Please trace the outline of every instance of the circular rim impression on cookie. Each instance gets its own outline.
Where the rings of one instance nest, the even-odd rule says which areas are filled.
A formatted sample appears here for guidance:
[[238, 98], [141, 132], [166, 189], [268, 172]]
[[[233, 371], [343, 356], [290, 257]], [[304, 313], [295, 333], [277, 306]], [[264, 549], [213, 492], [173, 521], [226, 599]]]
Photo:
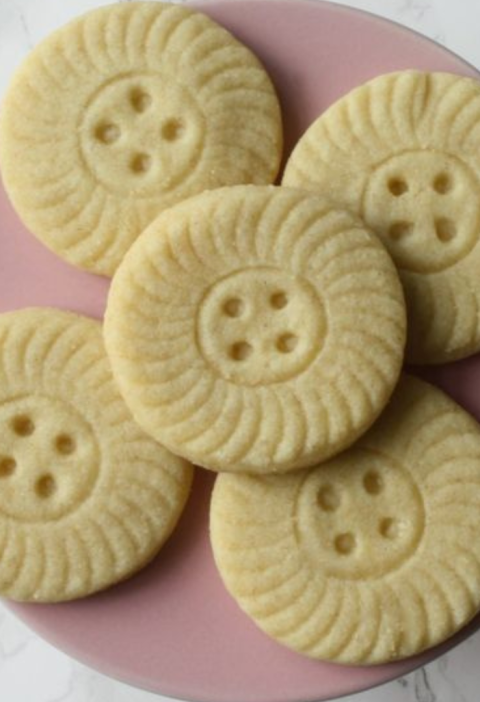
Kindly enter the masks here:
[[312, 657], [350, 664], [378, 664], [410, 656], [442, 642], [465, 625], [480, 609], [480, 528], [478, 517], [480, 482], [480, 433], [477, 422], [441, 391], [419, 380], [404, 375], [382, 417], [354, 447], [316, 468], [280, 476], [219, 475], [211, 501], [210, 530], [215, 560], [225, 585], [240, 606], [265, 632], [292, 649]]
[[107, 349], [119, 387], [135, 418], [145, 430], [175, 452], [214, 470], [266, 472], [288, 470], [315, 463], [345, 448], [367, 429], [386, 403], [401, 369], [405, 331], [405, 312], [402, 291], [393, 264], [381, 245], [357, 220], [322, 199], [284, 188], [240, 186], [205, 193], [171, 209], [156, 220], [130, 251], [113, 280], [104, 326]]
[[[421, 149], [393, 155], [375, 168], [367, 180], [362, 197], [360, 209], [363, 218], [372, 229], [379, 234], [400, 269], [427, 274], [444, 270], [466, 257], [478, 242], [480, 227], [479, 177], [470, 166], [459, 158], [440, 151]], [[428, 261], [424, 256], [428, 251]]]
[[257, 386], [286, 381], [307, 369], [321, 351], [326, 332], [326, 317], [318, 292], [307, 280], [299, 276], [288, 278], [282, 270], [265, 266], [255, 266], [236, 271], [217, 282], [208, 290], [198, 309], [196, 331], [200, 350], [214, 371], [226, 379], [240, 385]]
[[411, 473], [390, 456], [368, 449], [349, 450], [347, 462], [324, 466], [320, 469], [309, 473], [302, 484], [293, 508], [293, 517], [297, 523], [299, 544], [312, 563], [313, 569], [318, 565], [327, 576], [356, 580], [381, 577], [401, 566], [413, 555], [422, 537], [425, 526], [425, 514], [422, 496]]
[[17, 73], [3, 103], [0, 124], [0, 156], [4, 183], [14, 206], [28, 228], [50, 248], [71, 263], [100, 274], [112, 275], [133, 241], [160, 212], [177, 202], [203, 190], [236, 183], [271, 183], [275, 178], [280, 164], [282, 144], [282, 127], [279, 103], [268, 74], [251, 51], [204, 14], [189, 8], [160, 2], [133, 2], [108, 6], [91, 11], [56, 31], [33, 49]]
[[49, 520], [56, 520], [73, 512], [89, 499], [97, 481], [101, 460], [99, 444], [93, 428], [72, 405], [64, 400], [41, 394], [34, 394], [3, 401], [0, 405], [0, 428], [2, 457], [0, 461], [0, 512], [17, 521], [44, 523]]
[[173, 529], [186, 501], [192, 477], [192, 468], [146, 436], [134, 422], [115, 385], [103, 344], [101, 325], [95, 321], [58, 310], [35, 308], [0, 315], [0, 542], [3, 556], [0, 563], [0, 594], [17, 600], [43, 602], [57, 602], [85, 596], [110, 586], [138, 571], [156, 554]]
[[206, 124], [202, 111], [188, 89], [175, 82], [175, 76], [139, 72], [131, 75], [117, 77], [103, 85], [95, 92], [85, 110], [80, 129], [80, 143], [83, 156], [94, 177], [110, 192], [117, 196], [127, 196], [133, 193], [137, 198], [156, 197], [161, 193], [172, 191], [189, 178], [198, 166], [204, 148]]

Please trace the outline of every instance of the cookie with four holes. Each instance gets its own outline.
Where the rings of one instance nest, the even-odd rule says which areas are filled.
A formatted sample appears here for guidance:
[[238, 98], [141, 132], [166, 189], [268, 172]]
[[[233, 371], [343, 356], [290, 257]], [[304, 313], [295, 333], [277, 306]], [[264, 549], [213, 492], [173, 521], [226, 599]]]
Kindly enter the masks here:
[[101, 326], [98, 322], [60, 311], [45, 309], [31, 309], [0, 315], [0, 594], [20, 601], [55, 602], [86, 596], [131, 576], [154, 557], [174, 528], [188, 496], [192, 475], [191, 466], [156, 443], [135, 424], [115, 385], [103, 345]]
[[330, 197], [363, 217], [367, 225], [379, 235], [397, 264], [405, 291], [409, 321], [407, 360], [416, 363], [443, 363], [470, 355], [480, 350], [480, 284], [478, 274], [480, 263], [480, 84], [471, 79], [449, 74], [407, 71], [378, 77], [347, 94], [318, 118], [299, 141], [288, 162], [283, 181], [285, 185], [316, 191]]
[[206, 189], [238, 183], [273, 183], [281, 159], [282, 133], [280, 109], [273, 85], [258, 59], [233, 36], [203, 14], [186, 7], [160, 2], [117, 3], [92, 11], [56, 31], [34, 49], [16, 73], [2, 105], [0, 125], [0, 163], [4, 184], [16, 210], [29, 229], [58, 255], [81, 268], [111, 276], [130, 245], [159, 212], [178, 201]]
[[393, 264], [380, 242], [354, 217], [318, 197], [285, 188], [238, 186], [205, 193], [177, 205], [160, 216], [135, 243], [116, 273], [110, 291], [104, 327], [107, 349], [120, 390], [138, 424], [172, 451], [212, 470], [264, 473], [290, 470], [314, 464], [344, 449], [368, 429], [388, 400], [400, 373], [405, 339], [405, 310], [401, 286]]
[[477, 422], [441, 391], [419, 380], [404, 376], [380, 420], [353, 448], [318, 467], [281, 476], [221, 475], [216, 480], [211, 506], [211, 537], [215, 560], [228, 591], [262, 630], [285, 645], [310, 657], [350, 664], [378, 664], [410, 656], [445, 640], [466, 624], [480, 610], [480, 429]]

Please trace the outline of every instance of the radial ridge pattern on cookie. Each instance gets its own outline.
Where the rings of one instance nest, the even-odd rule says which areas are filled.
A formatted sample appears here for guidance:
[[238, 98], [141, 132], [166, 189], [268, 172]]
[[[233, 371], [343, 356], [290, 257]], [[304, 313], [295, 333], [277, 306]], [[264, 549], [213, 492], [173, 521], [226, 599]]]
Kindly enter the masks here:
[[406, 71], [381, 76], [354, 90], [331, 107], [309, 128], [296, 147], [287, 165], [283, 184], [326, 194], [359, 214], [381, 238], [396, 262], [405, 289], [409, 318], [408, 360], [419, 363], [439, 363], [467, 356], [480, 350], [480, 286], [477, 273], [480, 262], [480, 157], [480, 84], [470, 79], [449, 74]]
[[178, 205], [161, 215], [134, 245], [115, 276], [110, 293], [105, 324], [106, 345], [120, 390], [139, 424], [164, 445], [195, 462], [216, 470], [266, 472], [289, 470], [321, 461], [346, 447], [370, 426], [389, 398], [401, 366], [405, 333], [405, 308], [400, 284], [386, 251], [358, 220], [318, 198], [285, 188], [238, 186], [205, 193]]
[[319, 467], [280, 476], [221, 475], [217, 479], [211, 503], [211, 536], [215, 559], [227, 589], [259, 627], [280, 642], [308, 656], [351, 664], [376, 664], [407, 657], [439, 643], [464, 626], [480, 610], [480, 528], [478, 518], [480, 491], [480, 430], [477, 423], [442, 392], [418, 380], [404, 376], [383, 416], [355, 446]]
[[47, 309], [32, 309], [0, 315], [0, 594], [17, 600], [38, 601], [62, 601], [91, 594], [131, 575], [153, 557], [173, 530], [188, 495], [192, 470], [186, 462], [175, 457], [143, 433], [134, 423], [115, 386], [104, 349], [100, 323], [71, 314]]
[[281, 117], [277, 97], [265, 70], [251, 52], [205, 15], [185, 7], [157, 2], [135, 2], [107, 6], [91, 12], [58, 30], [35, 48], [16, 74], [2, 106], [0, 125], [0, 163], [5, 186], [15, 208], [30, 230], [55, 252], [77, 266], [111, 276], [130, 245], [158, 213], [175, 202], [206, 189], [238, 183], [272, 183], [280, 163], [282, 144]]

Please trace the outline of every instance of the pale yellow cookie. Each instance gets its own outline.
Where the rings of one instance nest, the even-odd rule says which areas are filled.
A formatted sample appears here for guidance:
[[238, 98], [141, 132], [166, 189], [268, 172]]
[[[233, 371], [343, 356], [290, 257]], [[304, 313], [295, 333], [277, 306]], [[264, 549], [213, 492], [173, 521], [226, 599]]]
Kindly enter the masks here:
[[405, 333], [405, 311], [401, 287], [392, 262], [379, 241], [357, 219], [320, 198], [284, 188], [239, 186], [205, 193], [176, 206], [159, 217], [132, 247], [114, 278], [108, 302], [105, 325], [106, 345], [118, 385], [137, 422], [151, 435], [178, 454], [210, 469], [264, 473], [289, 470], [314, 464], [345, 448], [369, 427], [385, 405], [396, 382], [402, 362]]
[[5, 187], [20, 217], [35, 235], [65, 260], [96, 273], [112, 275], [130, 245], [159, 212], [177, 201], [206, 189], [238, 183], [271, 183], [276, 177], [283, 147], [280, 109], [273, 85], [257, 58], [233, 36], [203, 14], [186, 7], [160, 2], [116, 3], [87, 13], [49, 36], [33, 50], [14, 77], [0, 110], [0, 164]]
[[46, 309], [30, 309], [0, 315], [0, 595], [18, 600], [52, 602], [83, 597], [127, 578], [153, 558], [172, 531], [187, 500], [193, 470], [189, 464], [174, 456], [147, 436], [133, 421], [115, 386], [104, 348], [100, 323], [68, 313]]
[[296, 147], [287, 165], [283, 181], [285, 185], [305, 188], [328, 196], [360, 215], [381, 238], [396, 262], [405, 289], [409, 320], [407, 359], [415, 363], [443, 363], [473, 354], [480, 349], [480, 276], [480, 84], [470, 79], [449, 74], [407, 71], [378, 77], [348, 94], [329, 109], [309, 128]]
[[211, 537], [216, 564], [229, 592], [263, 631], [289, 647], [310, 657], [351, 664], [378, 664], [410, 656], [439, 643], [464, 626], [480, 610], [480, 427], [469, 415], [439, 390], [418, 380], [404, 376], [384, 414], [369, 433], [345, 453], [319, 467], [282, 476], [221, 475], [217, 478], [211, 504]]

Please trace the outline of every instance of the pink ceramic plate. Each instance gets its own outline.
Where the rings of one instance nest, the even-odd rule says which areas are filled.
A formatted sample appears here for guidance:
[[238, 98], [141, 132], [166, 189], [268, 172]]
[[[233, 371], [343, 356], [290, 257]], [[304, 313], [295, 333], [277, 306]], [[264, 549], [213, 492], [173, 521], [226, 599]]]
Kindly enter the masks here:
[[[62, 605], [9, 605], [37, 633], [64, 651], [104, 673], [144, 688], [178, 698], [209, 702], [289, 702], [323, 700], [368, 688], [406, 673], [437, 656], [477, 628], [480, 620], [442, 647], [401, 663], [365, 669], [344, 667], [312, 661], [284, 649], [259, 632], [226, 593], [215, 570], [208, 539], [208, 500], [213, 477], [198, 471], [192, 498], [176, 533], [154, 563], [132, 580], [90, 599]], [[479, 77], [465, 62], [426, 39], [396, 25], [345, 7], [300, 0], [260, 0], [247, 2], [231, 1], [195, 4], [232, 31], [262, 57], [278, 88], [284, 109], [288, 151], [309, 123], [334, 100], [360, 83], [380, 73], [409, 68], [444, 70]], [[102, 317], [108, 281], [74, 270], [53, 256], [22, 227], [2, 192], [0, 198], [0, 311], [31, 305], [51, 305]], [[480, 357], [429, 373], [480, 419]]]

